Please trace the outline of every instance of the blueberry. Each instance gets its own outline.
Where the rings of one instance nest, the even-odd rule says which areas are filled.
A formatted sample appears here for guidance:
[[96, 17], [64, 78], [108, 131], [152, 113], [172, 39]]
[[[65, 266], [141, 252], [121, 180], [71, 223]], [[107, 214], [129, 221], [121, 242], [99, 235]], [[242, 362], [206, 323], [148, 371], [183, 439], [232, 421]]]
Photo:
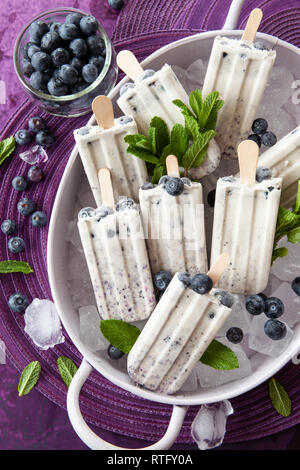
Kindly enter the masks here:
[[116, 211], [120, 211], [128, 209], [136, 209], [136, 204], [134, 200], [130, 198], [126, 197], [121, 197], [117, 203], [116, 204], [115, 209]]
[[93, 83], [97, 78], [99, 74], [98, 70], [96, 66], [92, 64], [86, 64], [82, 69], [82, 76], [85, 82], [89, 84]]
[[71, 13], [66, 16], [65, 21], [66, 24], [74, 24], [79, 27], [81, 19], [83, 18], [83, 15], [75, 12], [76, 13]]
[[59, 77], [54, 77], [50, 79], [47, 85], [49, 93], [54, 96], [64, 96], [68, 94], [68, 86], [64, 83], [63, 83]]
[[39, 51], [34, 54], [33, 55], [31, 60], [32, 66], [33, 66], [35, 70], [43, 72], [44, 71], [48, 69], [51, 63], [51, 59], [49, 55], [47, 53]]
[[154, 284], [157, 289], [162, 291], [166, 289], [172, 278], [172, 276], [171, 272], [163, 270], [160, 271], [154, 274], [153, 278], [154, 280]]
[[102, 70], [105, 62], [105, 57], [104, 57], [101, 55], [97, 56], [93, 56], [89, 59], [89, 63], [97, 67], [99, 74]]
[[124, 4], [124, 0], [108, 0], [109, 6], [116, 10], [120, 10], [123, 6]]
[[121, 116], [118, 120], [118, 122], [122, 125], [124, 125], [128, 123], [133, 121], [132, 117], [128, 116]]
[[68, 51], [64, 48], [62, 47], [58, 47], [58, 48], [52, 51], [51, 55], [52, 63], [57, 67], [59, 67], [64, 64], [68, 64], [70, 61], [70, 55]]
[[59, 29], [61, 25], [61, 23], [59, 22], [54, 22], [49, 25], [49, 30], [50, 32], [54, 32], [58, 34], [59, 34]]
[[8, 305], [11, 310], [16, 313], [20, 313], [24, 311], [27, 307], [29, 304], [28, 300], [24, 294], [19, 293], [15, 293], [10, 296], [8, 301]]
[[39, 21], [35, 21], [30, 25], [29, 30], [30, 40], [35, 43], [40, 43], [40, 41], [43, 35], [47, 33], [49, 29], [48, 25], [46, 23]]
[[269, 131], [265, 132], [261, 135], [262, 144], [269, 147], [275, 145], [277, 141], [277, 137], [276, 136], [273, 132]]
[[291, 286], [294, 292], [299, 296], [300, 296], [300, 277], [297, 277], [292, 281]]
[[29, 170], [28, 169], [27, 177], [31, 182], [35, 182], [35, 183], [39, 182], [43, 179], [44, 175], [43, 171], [39, 166], [33, 165], [35, 166], [31, 166]]
[[75, 38], [77, 39], [73, 39], [70, 43], [69, 48], [72, 54], [76, 57], [85, 57], [87, 54], [88, 48], [87, 44], [85, 40], [81, 38]]
[[226, 337], [228, 340], [229, 341], [235, 344], [239, 343], [242, 341], [243, 337], [243, 330], [238, 327], [232, 327], [228, 329], [226, 333]]
[[29, 131], [25, 129], [21, 129], [16, 132], [15, 137], [16, 142], [20, 145], [24, 145], [28, 144], [32, 141], [32, 137], [30, 132]]
[[260, 148], [261, 146], [261, 137], [257, 134], [252, 134], [250, 135], [249, 135], [247, 139], [250, 140], [254, 141]]
[[22, 64], [22, 69], [23, 73], [26, 77], [30, 77], [31, 75], [34, 71], [34, 69], [30, 61], [26, 59], [23, 59]]
[[74, 86], [71, 87], [71, 93], [74, 94], [78, 93], [82, 91], [89, 86], [86, 82], [83, 81], [83, 79], [79, 78], [77, 82]]
[[13, 234], [16, 231], [17, 225], [15, 221], [11, 219], [7, 219], [3, 221], [1, 225], [1, 230], [5, 235], [9, 235]]
[[284, 312], [284, 305], [282, 301], [278, 298], [274, 297], [269, 297], [265, 302], [265, 314], [268, 318], [275, 319], [281, 316]]
[[201, 273], [194, 275], [191, 279], [190, 283], [190, 287], [196, 292], [200, 294], [204, 294], [208, 292], [212, 289], [213, 285], [213, 281], [212, 280], [208, 275], [203, 273]]
[[124, 353], [112, 345], [109, 345], [107, 352], [110, 359], [115, 360], [119, 360], [123, 355], [124, 357]]
[[52, 146], [55, 141], [55, 137], [53, 133], [51, 131], [47, 130], [40, 130], [36, 135], [35, 140], [38, 145], [48, 148]]
[[41, 48], [35, 44], [32, 44], [28, 49], [28, 58], [31, 59], [34, 54], [38, 52], [41, 52]]
[[181, 179], [184, 184], [188, 186], [191, 186], [192, 185], [192, 181], [189, 179], [191, 178], [183, 177]]
[[234, 302], [234, 298], [233, 297], [229, 292], [223, 290], [219, 290], [215, 292], [214, 291], [214, 296], [218, 298], [220, 303], [225, 306], [229, 308], [231, 308]]
[[131, 82], [129, 82], [125, 84], [120, 88], [120, 96], [121, 96], [125, 93], [126, 93], [127, 90], [131, 88], [135, 88], [135, 84]]
[[259, 118], [254, 120], [252, 126], [252, 130], [254, 134], [262, 134], [266, 131], [268, 127], [268, 123], [265, 119], [261, 118]]
[[190, 275], [186, 272], [183, 272], [178, 274], [178, 279], [187, 287], [191, 286], [190, 285], [190, 281], [191, 281]]
[[269, 48], [264, 43], [260, 41], [255, 41], [257, 42], [253, 42], [255, 43], [253, 44], [256, 49], [263, 50], [269, 50]]
[[180, 178], [176, 177], [169, 177], [165, 184], [165, 189], [168, 193], [169, 194], [173, 196], [177, 196], [181, 194], [183, 192], [184, 188], [184, 184]]
[[265, 167], [258, 167], [256, 173], [256, 178], [257, 182], [261, 182], [264, 180], [269, 179], [272, 177], [272, 173], [270, 169]]
[[47, 215], [42, 211], [35, 211], [31, 216], [31, 222], [34, 227], [40, 228], [46, 225], [47, 223]]
[[215, 203], [216, 189], [214, 189], [210, 191], [207, 196], [207, 200], [208, 204], [210, 207], [214, 207]]
[[156, 187], [156, 185], [150, 182], [145, 182], [141, 187], [142, 190], [148, 190], [152, 189]]
[[166, 183], [170, 178], [170, 176], [166, 175], [165, 175], [161, 177], [158, 183], [158, 184], [163, 186], [164, 188]]
[[23, 251], [25, 247], [25, 244], [23, 239], [19, 237], [13, 237], [9, 239], [8, 244], [8, 248], [12, 253], [17, 254]]
[[89, 217], [93, 217], [95, 214], [95, 209], [88, 207], [84, 207], [86, 208], [81, 209], [78, 214], [78, 219], [85, 219]]
[[93, 35], [96, 34], [97, 30], [98, 30], [99, 24], [96, 18], [90, 15], [86, 16], [84, 16], [80, 21], [80, 29], [83, 34], [87, 36]]
[[259, 295], [251, 295], [246, 298], [245, 306], [247, 311], [251, 314], [254, 315], [258, 315], [262, 313], [264, 311], [265, 307], [265, 302], [263, 298]]
[[267, 320], [264, 326], [264, 329], [265, 333], [270, 339], [275, 340], [279, 340], [285, 337], [287, 330], [286, 325], [282, 322], [278, 320], [277, 320], [269, 319], [271, 320]]
[[47, 81], [47, 77], [45, 73], [44, 72], [36, 71], [34, 72], [33, 72], [30, 78], [30, 85], [35, 89], [42, 92], [47, 93], [47, 87], [46, 85]]
[[35, 133], [41, 130], [46, 128], [46, 123], [44, 119], [38, 116], [33, 116], [35, 117], [30, 118], [28, 122], [28, 127], [30, 131]]
[[41, 42], [41, 48], [45, 51], [50, 53], [58, 47], [59, 47], [60, 43], [61, 43], [61, 39], [58, 33], [53, 31], [47, 33], [42, 37]]
[[22, 52], [24, 59], [25, 59], [29, 60], [30, 58], [28, 54], [28, 51], [30, 47], [34, 45], [36, 46], [37, 45], [32, 42], [27, 42], [24, 46], [23, 45]]
[[97, 56], [101, 54], [105, 51], [105, 43], [101, 36], [97, 35], [92, 35], [88, 37], [86, 41], [90, 54], [94, 56]]
[[18, 191], [25, 191], [28, 185], [26, 180], [21, 176], [17, 176], [13, 178], [12, 183], [13, 188]]
[[28, 198], [24, 198], [20, 199], [17, 205], [17, 208], [20, 214], [26, 216], [30, 215], [31, 214], [36, 211], [36, 204], [32, 199]]
[[139, 76], [139, 80], [141, 80], [141, 81], [146, 79], [154, 75], [155, 73], [155, 71], [151, 69], [147, 69]]
[[70, 65], [75, 68], [78, 72], [82, 72], [81, 71], [83, 67], [86, 63], [82, 58], [74, 57], [73, 57], [70, 62]]
[[59, 35], [63, 40], [67, 41], [71, 41], [77, 37], [78, 37], [78, 29], [76, 25], [71, 23], [68, 24], [64, 23], [59, 27]]
[[76, 69], [70, 65], [69, 64], [65, 64], [61, 66], [59, 70], [58, 77], [64, 84], [69, 85], [73, 85], [77, 82], [78, 78], [78, 73]]

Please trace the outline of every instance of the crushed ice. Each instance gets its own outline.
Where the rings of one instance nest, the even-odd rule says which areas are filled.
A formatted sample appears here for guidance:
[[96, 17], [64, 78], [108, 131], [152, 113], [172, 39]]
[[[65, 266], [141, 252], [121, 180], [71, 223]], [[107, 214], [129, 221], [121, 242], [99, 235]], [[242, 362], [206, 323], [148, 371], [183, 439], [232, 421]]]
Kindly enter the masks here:
[[42, 146], [35, 145], [35, 146], [30, 149], [19, 154], [19, 156], [22, 160], [31, 165], [39, 164], [44, 163], [48, 160], [48, 156], [45, 150]]

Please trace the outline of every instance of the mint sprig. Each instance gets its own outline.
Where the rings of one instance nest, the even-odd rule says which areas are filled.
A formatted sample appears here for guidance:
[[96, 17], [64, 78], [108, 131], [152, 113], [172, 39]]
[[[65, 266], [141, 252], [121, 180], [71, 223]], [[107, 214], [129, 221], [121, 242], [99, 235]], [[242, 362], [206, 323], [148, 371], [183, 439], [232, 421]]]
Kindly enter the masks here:
[[0, 142], [0, 166], [14, 151], [16, 146], [16, 142], [14, 137], [12, 136], [8, 138], [7, 138]]
[[278, 381], [274, 376], [268, 382], [269, 394], [273, 405], [276, 411], [282, 416], [287, 417], [291, 414], [292, 409], [291, 400], [286, 390]]
[[5, 261], [0, 261], [0, 274], [4, 274], [21, 272], [25, 274], [28, 274], [33, 272], [32, 268], [30, 266], [27, 262], [23, 261], [11, 260], [7, 260]]
[[19, 396], [27, 395], [36, 384], [39, 378], [41, 370], [41, 366], [39, 362], [38, 361], [34, 361], [30, 363], [24, 368], [19, 381], [18, 388]]
[[213, 340], [208, 347], [202, 356], [200, 362], [213, 368], [219, 370], [230, 370], [238, 368], [239, 364], [238, 359], [234, 352], [229, 348], [216, 340]]
[[69, 387], [72, 380], [78, 369], [74, 362], [70, 359], [69, 358], [64, 356], [60, 356], [57, 360], [57, 365], [62, 379], [66, 385], [68, 387]]

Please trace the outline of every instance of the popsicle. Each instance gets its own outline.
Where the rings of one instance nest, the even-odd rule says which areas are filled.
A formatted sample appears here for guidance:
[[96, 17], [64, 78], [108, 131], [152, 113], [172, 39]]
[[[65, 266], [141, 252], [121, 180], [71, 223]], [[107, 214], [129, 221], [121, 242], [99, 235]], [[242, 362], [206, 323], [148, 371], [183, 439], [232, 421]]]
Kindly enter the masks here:
[[115, 204], [109, 169], [104, 168], [99, 171], [100, 186], [102, 193], [103, 205], [96, 209], [87, 208], [80, 210], [78, 218], [78, 227], [95, 295], [98, 310], [102, 319], [118, 319], [128, 322], [145, 319], [152, 313], [156, 303], [142, 225], [137, 207], [133, 200], [128, 198], [122, 198]]
[[256, 170], [259, 148], [255, 142], [246, 140], [239, 145], [238, 152], [240, 171], [240, 178], [231, 176], [220, 178], [217, 183], [215, 200], [211, 252], [211, 264], [213, 264], [221, 253], [226, 250], [230, 257], [231, 261], [225, 276], [221, 276], [217, 286], [232, 293], [249, 294], [256, 294], [263, 291], [267, 285], [271, 261], [279, 205], [281, 193], [282, 178], [273, 178], [256, 182]]
[[174, 394], [180, 389], [199, 360], [232, 310], [221, 304], [217, 297], [209, 293], [210, 288], [216, 283], [230, 261], [228, 255], [223, 253], [207, 274], [211, 280], [211, 284], [200, 293], [197, 275], [187, 280], [186, 276], [181, 273], [176, 273], [167, 288], [133, 347], [128, 355], [127, 366], [128, 374], [134, 382], [148, 389], [168, 394]]
[[256, 116], [257, 111], [271, 72], [276, 56], [276, 51], [258, 47], [253, 41], [262, 18], [262, 11], [256, 7], [251, 13], [246, 27], [241, 39], [236, 39], [219, 36], [215, 38], [208, 65], [203, 87], [203, 95], [204, 99], [211, 91], [218, 91], [225, 103], [218, 114], [216, 130], [217, 134], [216, 139], [224, 158], [236, 158], [236, 146], [249, 135], [252, 123]]
[[170, 131], [175, 123], [179, 123], [184, 124], [184, 118], [178, 107], [171, 102], [178, 98], [188, 105], [188, 96], [171, 67], [166, 63], [159, 71], [155, 72], [152, 70], [144, 70], [132, 52], [125, 50], [119, 53], [117, 57], [117, 61], [119, 68], [129, 76], [135, 83], [125, 85], [128, 88], [122, 93], [117, 102], [124, 114], [131, 116], [135, 119], [140, 133], [147, 134], [150, 123], [153, 117], [157, 116], [164, 119]]
[[102, 200], [98, 177], [98, 171], [102, 168], [106, 167], [111, 169], [115, 200], [122, 196], [126, 196], [137, 200], [139, 188], [148, 176], [145, 162], [127, 152], [127, 145], [124, 141], [124, 137], [129, 134], [133, 134], [137, 133], [137, 126], [133, 119], [129, 116], [125, 116], [115, 119], [112, 104], [109, 98], [105, 96], [100, 96], [94, 99], [92, 106], [94, 114], [98, 125], [94, 126], [87, 126], [74, 131], [74, 136], [83, 165], [97, 206], [102, 205]]
[[192, 182], [187, 178], [180, 178], [177, 158], [173, 155], [169, 155], [166, 160], [168, 175], [162, 177], [158, 185], [146, 184], [141, 187], [139, 195], [141, 214], [151, 266], [153, 274], [161, 270], [166, 270], [174, 274], [179, 271], [186, 271], [191, 274], [207, 271], [207, 260], [204, 218], [204, 208], [202, 196], [202, 183]]

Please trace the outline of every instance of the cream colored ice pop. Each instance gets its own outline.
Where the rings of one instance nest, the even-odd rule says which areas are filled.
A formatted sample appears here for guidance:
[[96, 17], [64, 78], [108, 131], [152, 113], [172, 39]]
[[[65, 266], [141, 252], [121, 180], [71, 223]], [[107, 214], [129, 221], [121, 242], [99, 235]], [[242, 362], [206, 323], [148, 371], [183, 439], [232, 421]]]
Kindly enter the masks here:
[[145, 162], [127, 152], [127, 145], [124, 140], [125, 135], [137, 133], [137, 126], [133, 119], [129, 116], [125, 116], [115, 119], [112, 104], [109, 98], [105, 96], [98, 96], [93, 102], [93, 110], [98, 126], [87, 126], [74, 131], [74, 135], [82, 162], [96, 202], [99, 207], [102, 203], [101, 192], [98, 179], [98, 171], [105, 167], [110, 168], [112, 176], [115, 200], [122, 196], [126, 196], [137, 200], [139, 188], [143, 182], [147, 179], [148, 175]]
[[203, 87], [203, 95], [204, 99], [211, 91], [218, 91], [225, 104], [219, 112], [216, 129], [217, 134], [216, 139], [224, 158], [236, 158], [236, 146], [249, 135], [252, 123], [256, 116], [257, 111], [271, 72], [276, 56], [276, 51], [257, 47], [253, 42], [262, 18], [262, 10], [254, 9], [250, 16], [243, 35], [241, 39], [235, 39], [219, 36], [215, 38], [208, 65]]
[[202, 187], [201, 183], [195, 183], [186, 178], [180, 178], [177, 158], [173, 155], [169, 155], [166, 160], [168, 176], [162, 177], [158, 185], [154, 185], [147, 183], [140, 188], [139, 197], [141, 213], [151, 266], [153, 275], [162, 270], [169, 271], [173, 274], [185, 270], [191, 274], [207, 271], [207, 260], [204, 218], [204, 208], [202, 196]]
[[226, 268], [230, 260], [227, 254], [222, 254], [207, 275], [199, 274], [189, 278], [184, 274], [176, 273], [156, 307], [129, 354], [127, 365], [129, 375], [134, 382], [148, 389], [174, 395], [180, 389], [230, 313], [231, 309], [221, 304], [219, 300], [209, 292]]
[[211, 255], [211, 265], [215, 262], [223, 251], [227, 251], [231, 260], [230, 265], [226, 272], [226, 276], [222, 276], [218, 283], [218, 287], [227, 290], [232, 293], [249, 294], [256, 294], [263, 291], [267, 285], [271, 261], [281, 190], [282, 178], [274, 178], [255, 182], [256, 170], [259, 148], [255, 142], [246, 140], [239, 145], [238, 150], [240, 173], [240, 178], [234, 177], [225, 177], [218, 180], [215, 199]]
[[78, 219], [78, 227], [87, 263], [99, 313], [102, 319], [120, 319], [126, 322], [131, 322], [147, 318], [152, 312], [156, 304], [147, 252], [141, 220], [136, 205], [132, 199], [122, 198], [115, 204], [109, 169], [104, 168], [99, 171], [99, 178], [103, 201], [103, 205], [97, 209], [85, 208], [80, 211]]

